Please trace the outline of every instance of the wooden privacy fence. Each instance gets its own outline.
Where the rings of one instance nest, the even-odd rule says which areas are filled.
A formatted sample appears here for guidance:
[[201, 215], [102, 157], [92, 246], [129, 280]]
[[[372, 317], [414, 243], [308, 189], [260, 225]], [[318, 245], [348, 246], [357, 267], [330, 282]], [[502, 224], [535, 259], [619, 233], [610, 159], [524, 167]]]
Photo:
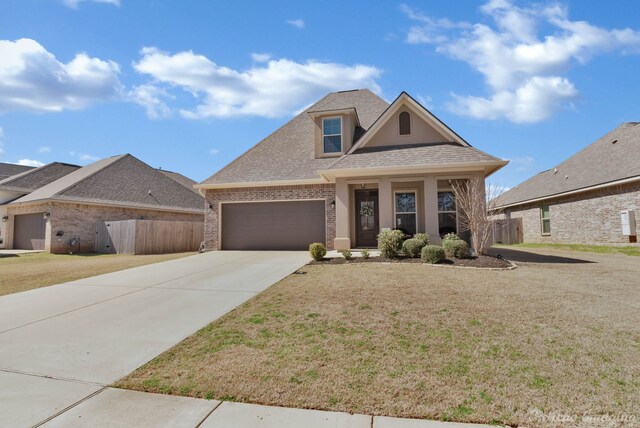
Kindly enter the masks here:
[[156, 254], [197, 251], [204, 238], [204, 222], [198, 222], [149, 220], [143, 220], [134, 219], [130, 220], [110, 221], [99, 221], [96, 225], [95, 251], [101, 253], [132, 254]]
[[522, 243], [523, 241], [523, 235], [522, 218], [513, 218], [511, 219], [500, 219], [492, 220], [492, 243], [508, 244], [507, 245]]

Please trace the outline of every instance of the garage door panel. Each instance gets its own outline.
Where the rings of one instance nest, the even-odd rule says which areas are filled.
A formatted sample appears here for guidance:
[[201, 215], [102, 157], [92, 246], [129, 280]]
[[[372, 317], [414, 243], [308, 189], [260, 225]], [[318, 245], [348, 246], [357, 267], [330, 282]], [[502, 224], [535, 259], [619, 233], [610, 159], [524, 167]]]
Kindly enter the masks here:
[[325, 242], [325, 201], [289, 201], [285, 202], [241, 203], [226, 203], [222, 205], [222, 249], [235, 250], [306, 250], [311, 242]]
[[14, 237], [13, 248], [17, 249], [32, 250], [44, 250], [45, 245], [46, 223], [43, 217], [43, 213], [35, 213], [33, 214], [28, 214], [16, 215], [14, 218]]

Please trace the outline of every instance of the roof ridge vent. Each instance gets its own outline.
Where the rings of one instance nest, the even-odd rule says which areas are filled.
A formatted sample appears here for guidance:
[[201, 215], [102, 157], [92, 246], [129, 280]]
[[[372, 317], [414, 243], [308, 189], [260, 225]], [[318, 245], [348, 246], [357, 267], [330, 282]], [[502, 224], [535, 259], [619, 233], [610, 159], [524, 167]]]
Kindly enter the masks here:
[[611, 142], [611, 144], [615, 144], [619, 141], [616, 139], [615, 139]]
[[552, 173], [557, 174], [558, 173], [558, 169], [556, 168], [554, 168], [554, 172]]

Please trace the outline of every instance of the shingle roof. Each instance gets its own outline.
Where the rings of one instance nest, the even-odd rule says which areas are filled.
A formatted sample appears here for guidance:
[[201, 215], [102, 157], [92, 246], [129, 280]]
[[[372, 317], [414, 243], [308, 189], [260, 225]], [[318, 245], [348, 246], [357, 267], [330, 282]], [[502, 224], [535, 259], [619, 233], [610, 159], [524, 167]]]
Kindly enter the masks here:
[[164, 170], [158, 170], [158, 171], [182, 185], [195, 193], [199, 194], [198, 190], [193, 187], [197, 182], [188, 177], [176, 172]]
[[436, 165], [459, 163], [486, 162], [504, 162], [473, 147], [460, 146], [456, 143], [431, 143], [429, 144], [418, 144], [398, 146], [364, 147], [340, 159], [328, 169], [352, 169], [403, 166], [409, 167], [413, 166]]
[[552, 196], [634, 177], [640, 177], [640, 122], [629, 122], [623, 124], [577, 153], [554, 168], [540, 173], [499, 196], [496, 202], [499, 206], [503, 206], [524, 203], [528, 201]]
[[200, 211], [204, 211], [204, 202], [202, 197], [187, 188], [173, 179], [144, 163], [131, 155], [127, 154], [103, 159], [76, 170], [53, 182], [13, 202], [15, 204], [45, 200], [54, 200], [137, 207], [154, 209]]
[[335, 158], [315, 159], [315, 123], [308, 113], [315, 111], [355, 108], [362, 128], [367, 129], [383, 112], [388, 107], [388, 103], [367, 89], [332, 93], [326, 96], [277, 130], [241, 156], [212, 176], [205, 180], [200, 184], [216, 184], [240, 182], [255, 182], [268, 181], [318, 179], [316, 171], [325, 169], [335, 162]]
[[54, 162], [37, 168], [28, 170], [16, 175], [6, 178], [0, 182], [0, 189], [29, 193], [50, 183], [80, 168], [80, 166], [58, 162]]
[[0, 181], [6, 178], [29, 170], [34, 169], [34, 167], [19, 165], [7, 163], [0, 163]]

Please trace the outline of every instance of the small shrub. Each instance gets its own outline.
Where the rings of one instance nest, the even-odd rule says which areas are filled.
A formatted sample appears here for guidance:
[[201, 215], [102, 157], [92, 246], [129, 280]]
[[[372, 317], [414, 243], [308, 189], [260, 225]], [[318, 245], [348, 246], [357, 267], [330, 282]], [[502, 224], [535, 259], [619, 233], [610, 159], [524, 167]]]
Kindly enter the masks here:
[[353, 258], [352, 253], [350, 250], [342, 250], [340, 252], [346, 260], [351, 260]]
[[323, 259], [327, 252], [326, 247], [321, 243], [312, 243], [309, 247], [309, 252], [311, 256], [314, 260], [319, 261]]
[[365, 249], [364, 248], [361, 252], [363, 259], [368, 259], [370, 258], [370, 254], [369, 250]]
[[403, 242], [402, 246], [402, 250], [405, 255], [412, 258], [416, 258], [420, 257], [422, 248], [427, 244], [421, 239], [412, 238], [407, 240]]
[[404, 235], [400, 230], [388, 230], [381, 232], [378, 236], [378, 247], [381, 253], [381, 257], [392, 258], [396, 257], [398, 253], [401, 248]]
[[413, 239], [418, 239], [423, 241], [425, 246], [429, 244], [429, 238], [428, 234], [424, 233], [417, 233], [413, 235]]
[[443, 240], [442, 245], [445, 251], [446, 256], [450, 258], [466, 258], [470, 256], [469, 246], [466, 242], [460, 239], [451, 239], [449, 240]]
[[433, 245], [427, 245], [422, 248], [421, 255], [422, 261], [426, 263], [436, 264], [445, 260], [445, 252], [443, 248], [439, 246]]
[[460, 240], [460, 238], [455, 233], [451, 232], [444, 235], [442, 239], [443, 243], [445, 241], [456, 240]]

